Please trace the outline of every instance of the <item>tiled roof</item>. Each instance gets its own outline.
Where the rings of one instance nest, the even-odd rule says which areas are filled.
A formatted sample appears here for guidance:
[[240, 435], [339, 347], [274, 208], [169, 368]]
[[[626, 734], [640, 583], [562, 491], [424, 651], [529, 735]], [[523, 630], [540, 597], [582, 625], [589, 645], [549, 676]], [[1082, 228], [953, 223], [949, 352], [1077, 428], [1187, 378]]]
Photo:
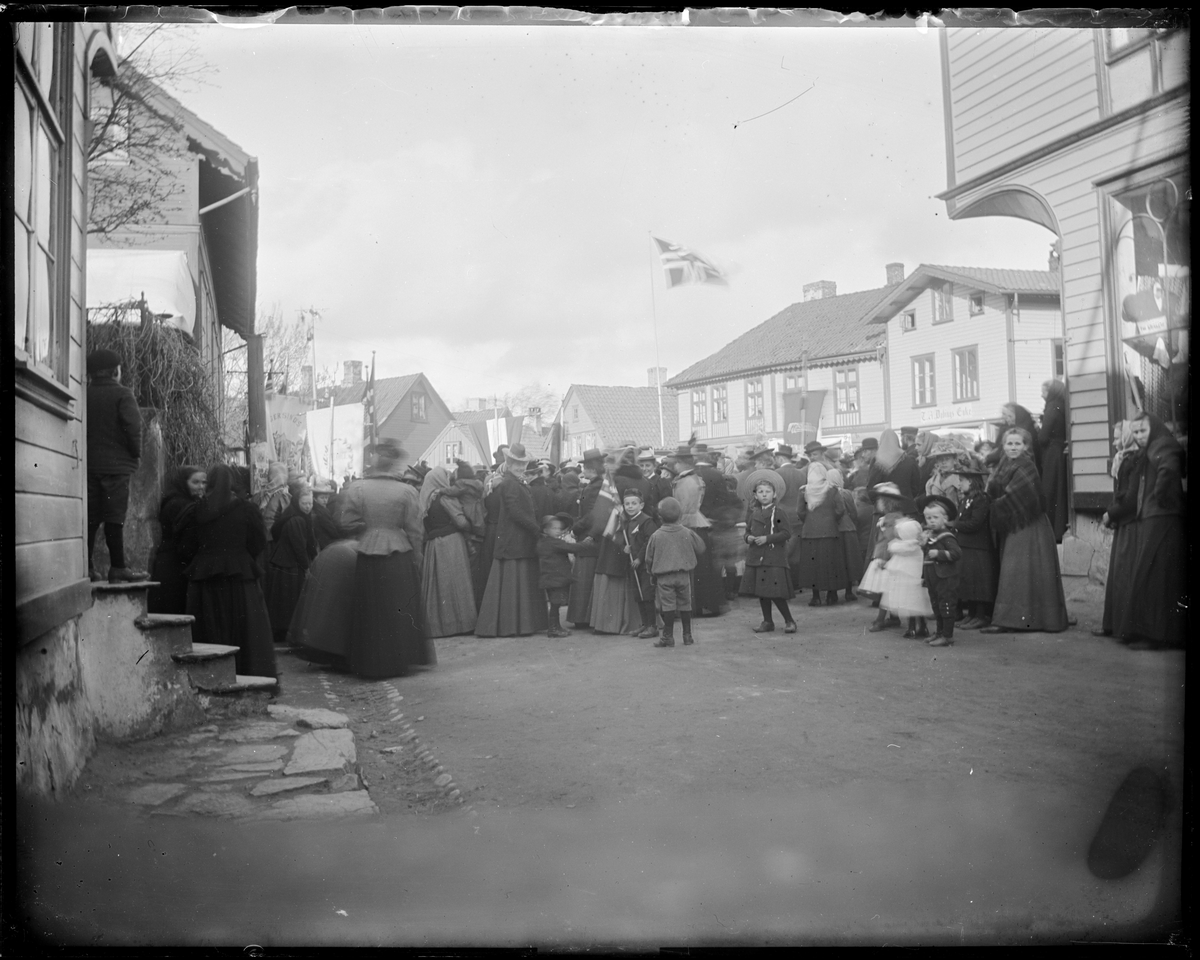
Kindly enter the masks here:
[[[421, 375], [421, 373], [397, 377], [377, 379], [375, 384], [377, 421], [381, 424], [389, 418], [404, 397]], [[336, 387], [334, 397], [337, 405], [363, 402], [368, 384], [365, 380], [363, 382]]]
[[471, 423], [491, 420], [497, 417], [504, 418], [511, 415], [507, 407], [501, 408], [490, 408], [483, 410], [456, 411], [451, 413], [452, 419], [461, 423]]
[[[568, 392], [572, 392], [585, 409], [604, 446], [611, 446], [628, 441], [641, 445], [660, 446], [660, 428], [658, 390], [652, 387], [606, 386], [573, 384]], [[662, 429], [668, 443], [673, 442], [678, 435], [678, 405], [673, 392], [664, 389], [662, 397]]]
[[1058, 273], [1049, 271], [921, 264], [900, 284], [887, 288], [885, 294], [875, 306], [869, 319], [872, 324], [885, 323], [933, 282], [948, 281], [986, 292], [1058, 296], [1060, 292]]
[[523, 444], [529, 457], [535, 460], [550, 457], [550, 434], [549, 430], [539, 433], [533, 420], [523, 421], [517, 441]]
[[743, 334], [717, 352], [694, 364], [667, 381], [666, 385], [674, 387], [755, 370], [800, 363], [807, 349], [809, 362], [872, 351], [880, 332], [866, 324], [871, 310], [892, 287], [886, 287], [795, 303]]

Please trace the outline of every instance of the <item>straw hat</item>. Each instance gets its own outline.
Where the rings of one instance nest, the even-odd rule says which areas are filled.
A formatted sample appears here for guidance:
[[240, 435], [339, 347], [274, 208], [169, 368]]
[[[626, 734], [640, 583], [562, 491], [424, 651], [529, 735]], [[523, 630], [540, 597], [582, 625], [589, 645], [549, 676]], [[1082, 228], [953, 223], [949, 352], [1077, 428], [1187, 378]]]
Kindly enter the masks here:
[[746, 489], [752, 496], [759, 482], [768, 481], [774, 489], [777, 500], [783, 497], [786, 491], [785, 481], [774, 470], [766, 469], [756, 469], [750, 473], [746, 479]]

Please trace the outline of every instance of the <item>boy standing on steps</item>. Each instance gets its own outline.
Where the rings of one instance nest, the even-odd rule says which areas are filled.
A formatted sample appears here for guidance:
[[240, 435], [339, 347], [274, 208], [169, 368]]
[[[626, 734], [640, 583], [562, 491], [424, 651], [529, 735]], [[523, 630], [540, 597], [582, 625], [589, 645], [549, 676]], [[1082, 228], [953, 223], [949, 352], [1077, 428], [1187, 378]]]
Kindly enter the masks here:
[[127, 512], [131, 477], [138, 467], [141, 451], [141, 417], [136, 398], [131, 390], [120, 383], [120, 354], [103, 348], [90, 354], [87, 359], [88, 384], [87, 389], [87, 524], [89, 573], [93, 582], [100, 579], [93, 566], [94, 543], [100, 526], [104, 525], [105, 539], [111, 561], [109, 583], [122, 583], [148, 580], [148, 573], [130, 571], [126, 566], [123, 538], [123, 527]]
[[661, 638], [653, 645], [660, 648], [673, 647], [675, 643], [673, 634], [675, 617], [678, 611], [682, 622], [683, 642], [687, 646], [694, 642], [691, 631], [692, 593], [691, 589], [692, 573], [705, 549], [703, 541], [695, 531], [680, 524], [682, 509], [680, 502], [673, 497], [668, 497], [659, 502], [658, 511], [662, 526], [651, 535], [646, 547], [645, 563], [655, 580], [657, 601], [664, 623]]

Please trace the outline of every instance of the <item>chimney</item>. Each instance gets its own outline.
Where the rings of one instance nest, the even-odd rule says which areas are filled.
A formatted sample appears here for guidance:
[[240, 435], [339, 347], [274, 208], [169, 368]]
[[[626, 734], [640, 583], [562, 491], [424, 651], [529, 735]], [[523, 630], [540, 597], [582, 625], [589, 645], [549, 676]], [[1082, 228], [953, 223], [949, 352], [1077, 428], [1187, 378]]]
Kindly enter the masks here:
[[825, 280], [821, 280], [813, 283], [805, 284], [802, 289], [804, 302], [817, 299], [836, 297], [836, 282]]
[[888, 286], [898, 285], [904, 281], [904, 263], [896, 262], [886, 264], [885, 268]]
[[666, 372], [668, 368], [662, 367], [653, 367], [647, 369], [647, 384], [649, 387], [656, 388], [667, 379]]
[[344, 371], [343, 386], [348, 386], [360, 383], [362, 382], [362, 369], [363, 365], [362, 361], [354, 361], [348, 360], [344, 362]]
[[1060, 241], [1056, 239], [1051, 245], [1048, 260], [1048, 268], [1053, 273], [1058, 273], [1060, 268], [1061, 246]]

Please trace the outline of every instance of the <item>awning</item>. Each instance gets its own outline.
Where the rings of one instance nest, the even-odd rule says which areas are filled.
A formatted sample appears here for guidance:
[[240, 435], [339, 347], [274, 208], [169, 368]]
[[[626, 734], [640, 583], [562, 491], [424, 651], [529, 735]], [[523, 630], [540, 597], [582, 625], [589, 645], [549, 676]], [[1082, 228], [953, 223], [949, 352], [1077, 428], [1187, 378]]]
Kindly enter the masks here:
[[191, 335], [194, 328], [196, 308], [196, 292], [185, 251], [100, 248], [87, 250], [87, 306], [89, 310], [139, 301], [144, 296], [149, 311], [162, 319], [163, 324]]

